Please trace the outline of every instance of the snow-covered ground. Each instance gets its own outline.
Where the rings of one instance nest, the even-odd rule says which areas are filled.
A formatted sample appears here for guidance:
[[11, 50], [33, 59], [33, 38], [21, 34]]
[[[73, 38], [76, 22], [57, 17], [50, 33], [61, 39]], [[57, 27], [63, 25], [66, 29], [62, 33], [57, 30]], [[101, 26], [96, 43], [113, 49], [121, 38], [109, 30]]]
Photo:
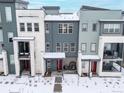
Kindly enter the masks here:
[[[78, 75], [74, 74], [66, 74], [61, 78], [63, 79], [62, 84], [62, 93], [124, 93], [124, 76], [121, 77], [123, 78], [106, 78], [94, 77], [90, 78], [86, 77], [78, 77]], [[16, 78], [16, 76], [14, 75], [10, 75], [6, 76], [0, 76], [0, 93], [53, 93], [54, 87], [55, 77], [45, 77], [45, 78], [39, 75], [38, 75], [34, 77], [23, 76], [20, 78]]]
[[62, 87], [63, 93], [124, 93], [124, 77], [120, 78], [106, 78], [94, 77], [90, 78], [86, 77], [78, 77], [78, 75], [64, 75]]
[[54, 87], [54, 83], [55, 79], [54, 77], [47, 77], [43, 78], [42, 76], [38, 76], [34, 77], [23, 76], [20, 78], [16, 78], [16, 76], [14, 75], [11, 75], [7, 76], [0, 76], [0, 93], [52, 93]]

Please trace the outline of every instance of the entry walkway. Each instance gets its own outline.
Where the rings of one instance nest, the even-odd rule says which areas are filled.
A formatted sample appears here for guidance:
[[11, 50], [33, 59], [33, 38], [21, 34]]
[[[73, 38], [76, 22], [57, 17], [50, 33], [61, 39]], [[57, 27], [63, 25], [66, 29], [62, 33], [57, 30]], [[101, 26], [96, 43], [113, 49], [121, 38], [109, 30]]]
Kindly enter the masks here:
[[58, 78], [56, 75], [55, 80], [54, 89], [54, 93], [62, 93], [62, 77], [59, 76]]

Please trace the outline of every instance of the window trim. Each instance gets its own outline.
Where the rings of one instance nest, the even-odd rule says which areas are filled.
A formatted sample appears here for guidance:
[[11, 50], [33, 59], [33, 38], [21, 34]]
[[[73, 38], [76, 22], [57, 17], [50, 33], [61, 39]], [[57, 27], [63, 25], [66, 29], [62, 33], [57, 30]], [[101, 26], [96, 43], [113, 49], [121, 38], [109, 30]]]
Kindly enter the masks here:
[[[49, 34], [49, 24], [47, 23], [45, 23], [45, 33], [48, 34]], [[47, 26], [47, 30], [46, 28]]]
[[[25, 23], [21, 23], [23, 22], [19, 23], [20, 31], [21, 32], [25, 32]], [[21, 24], [24, 24], [24, 31], [21, 30]]]
[[[90, 51], [92, 52], [96, 52], [96, 48], [97, 50], [96, 45], [97, 47], [96, 43], [91, 43], [90, 46]], [[95, 44], [95, 50], [92, 50], [92, 45]]]
[[[12, 32], [9, 32], [7, 34], [8, 38], [8, 42], [11, 43], [13, 42], [14, 33]], [[12, 42], [10, 42], [10, 39], [11, 37], [12, 38]], [[10, 33], [11, 33], [12, 37], [11, 36], [10, 38]]]
[[[85, 43], [81, 43], [81, 51], [84, 53], [88, 52], [87, 51], [87, 43]], [[85, 50], [83, 52], [82, 48], [82, 45], [84, 44], [85, 46]]]
[[[46, 47], [46, 51], [50, 51], [50, 42], [46, 42], [45, 47]], [[49, 44], [49, 48], [48, 50], [47, 44]]]
[[[27, 26], [27, 32], [32, 32], [33, 31], [32, 26], [33, 26], [32, 23], [30, 23], [28, 21]], [[31, 24], [31, 27], [28, 27], [29, 23], [30, 24]], [[31, 28], [31, 30], [28, 29]]]
[[72, 42], [73, 43], [75, 44], [74, 48], [73, 46], [74, 50], [75, 51], [71, 51], [72, 46], [71, 48], [71, 42], [70, 44], [70, 52], [76, 52], [76, 47], [76, 43]]
[[[93, 23], [92, 26], [92, 31], [95, 32], [97, 31], [97, 23]], [[95, 26], [95, 31], [94, 28], [94, 24]]]
[[[81, 27], [82, 32], [87, 32], [88, 30], [88, 23], [82, 23], [81, 26], [82, 24], [82, 29]], [[83, 25], [85, 24], [87, 28], [86, 27], [86, 31], [83, 30]]]
[[[69, 52], [69, 44], [66, 42], [64, 42], [63, 45], [63, 52]], [[67, 44], [67, 51], [65, 51], [65, 44]]]
[[[34, 25], [34, 32], [39, 32], [40, 30], [39, 25], [40, 24], [35, 22]], [[36, 25], [37, 23], [37, 27]], [[37, 29], [39, 30], [36, 30]]]
[[[6, 22], [12, 22], [13, 18], [12, 20], [12, 7], [8, 6], [6, 6], [5, 9], [5, 14]], [[9, 14], [9, 18], [8, 16]], [[9, 11], [9, 12], [8, 13], [8, 11]]]

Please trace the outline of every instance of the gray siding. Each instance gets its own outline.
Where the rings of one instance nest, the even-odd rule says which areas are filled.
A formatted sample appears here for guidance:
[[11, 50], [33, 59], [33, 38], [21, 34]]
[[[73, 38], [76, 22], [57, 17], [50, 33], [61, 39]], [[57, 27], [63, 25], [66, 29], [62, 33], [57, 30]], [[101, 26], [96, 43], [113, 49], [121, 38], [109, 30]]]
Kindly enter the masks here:
[[[61, 43], [62, 51], [63, 53], [63, 45], [64, 41], [66, 43], [76, 43], [76, 51], [75, 52], [71, 52], [70, 54], [70, 52], [66, 53], [66, 56], [69, 57], [77, 57], [77, 52], [78, 48], [77, 50], [78, 46], [78, 36], [79, 32], [78, 34], [79, 30], [79, 22], [46, 22], [44, 23], [49, 25], [49, 32], [51, 33], [47, 34], [44, 35], [46, 35], [45, 39], [46, 38], [45, 42], [50, 42], [50, 52], [56, 52], [56, 43]], [[59, 34], [59, 23], [72, 23], [73, 25], [73, 33], [71, 34]]]
[[[14, 73], [15, 72], [14, 68], [15, 70], [14, 64], [10, 64], [10, 55], [11, 55], [15, 54], [13, 52], [13, 43], [11, 42], [12, 43], [8, 42], [8, 32], [13, 32], [15, 37], [16, 35], [17, 37], [16, 23], [15, 7], [15, 3], [0, 3], [0, 10], [2, 19], [2, 23], [1, 21], [0, 26], [2, 27], [3, 33], [3, 40], [4, 48], [7, 52], [8, 56], [8, 61], [9, 69], [10, 73]], [[6, 22], [5, 11], [5, 7], [8, 6], [12, 8], [12, 22]]]
[[[86, 53], [83, 54], [97, 54], [98, 52], [98, 44], [101, 26], [99, 23], [99, 20], [102, 19], [120, 19], [122, 18], [121, 13], [121, 11], [115, 11], [103, 10], [105, 11], [101, 10], [102, 11], [98, 10], [94, 11], [96, 10], [91, 11], [93, 10], [80, 10], [79, 14], [80, 18], [79, 37], [79, 50], [81, 50], [81, 45], [82, 43], [86, 43], [87, 44]], [[88, 31], [86, 32], [82, 32], [82, 23], [88, 23]], [[96, 43], [96, 52], [91, 52], [91, 43]], [[92, 27], [93, 23], [97, 23], [97, 31], [93, 32], [95, 31], [92, 31]]]

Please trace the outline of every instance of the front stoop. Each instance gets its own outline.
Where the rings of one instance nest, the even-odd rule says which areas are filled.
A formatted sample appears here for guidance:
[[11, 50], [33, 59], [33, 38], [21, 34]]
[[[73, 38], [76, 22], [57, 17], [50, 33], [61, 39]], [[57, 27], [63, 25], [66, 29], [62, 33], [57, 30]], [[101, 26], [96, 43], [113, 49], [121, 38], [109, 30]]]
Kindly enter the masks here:
[[62, 93], [62, 77], [55, 77], [55, 82], [54, 89], [54, 93]]

